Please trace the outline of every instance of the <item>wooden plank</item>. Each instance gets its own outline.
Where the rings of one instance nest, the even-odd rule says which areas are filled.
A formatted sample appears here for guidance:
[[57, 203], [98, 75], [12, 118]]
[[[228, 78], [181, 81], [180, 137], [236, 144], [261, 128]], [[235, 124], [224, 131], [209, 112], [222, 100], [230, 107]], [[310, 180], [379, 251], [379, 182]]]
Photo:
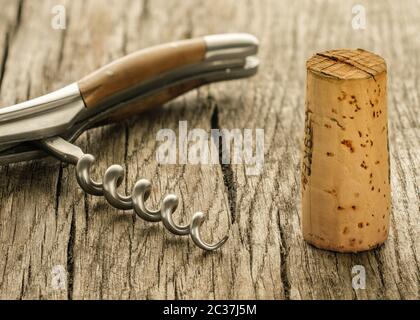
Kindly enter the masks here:
[[[416, 109], [419, 103], [419, 60], [420, 40], [418, 36], [420, 7], [416, 1], [392, 2], [362, 2], [367, 11], [367, 29], [361, 32], [351, 28], [351, 4], [339, 4], [329, 1], [297, 1], [293, 2], [220, 0], [206, 1], [165, 0], [143, 1], [117, 0], [61, 1], [67, 8], [67, 30], [53, 30], [50, 26], [54, 1], [0, 0], [0, 89], [0, 105], [4, 106], [31, 98], [73, 82], [115, 58], [155, 44], [212, 33], [236, 31], [251, 32], [260, 38], [262, 67], [258, 76], [251, 80], [212, 85], [190, 93], [165, 107], [123, 123], [89, 131], [77, 141], [83, 149], [97, 156], [95, 174], [99, 177], [110, 164], [123, 164], [127, 169], [125, 187], [128, 192], [137, 179], [144, 177], [154, 182], [151, 205], [158, 205], [163, 196], [173, 191], [184, 201], [175, 218], [185, 223], [194, 211], [202, 210], [210, 215], [203, 229], [206, 240], [217, 240], [225, 233], [227, 224], [226, 212], [233, 217], [230, 240], [221, 251], [205, 255], [188, 240], [170, 235], [161, 226], [139, 221], [131, 214], [111, 209], [102, 199], [86, 196], [76, 184], [74, 168], [49, 160], [0, 167], [0, 287], [0, 299], [147, 299], [222, 299], [226, 298], [289, 299], [352, 299], [419, 298], [419, 200], [418, 177], [420, 157], [419, 118]], [[339, 254], [318, 250], [304, 243], [300, 228], [300, 146], [302, 142], [306, 59], [316, 52], [342, 47], [363, 48], [384, 56], [390, 68], [389, 98], [393, 209], [390, 240], [378, 250], [360, 254]], [[179, 120], [187, 120], [190, 127], [208, 130], [212, 128], [262, 128], [265, 132], [265, 163], [263, 175], [253, 177], [245, 175], [244, 166], [159, 166], [155, 160], [156, 134], [162, 127], [177, 130]], [[354, 265], [364, 265], [367, 273], [367, 290], [353, 290], [351, 270]], [[66, 286], [60, 290], [52, 288], [53, 268], [61, 265], [68, 273]]]
[[[0, 297], [12, 299], [41, 298], [65, 298], [61, 291], [51, 291], [50, 280], [51, 270], [54, 265], [66, 265], [67, 257], [66, 253], [71, 217], [66, 214], [59, 214], [56, 207], [60, 195], [61, 173], [57, 164], [34, 162], [1, 167], [1, 175], [8, 179], [1, 179], [2, 200], [0, 213], [1, 229], [1, 256]], [[45, 1], [41, 3], [18, 1], [3, 1], [1, 5], [10, 16], [8, 27], [9, 41], [3, 79], [1, 86], [1, 105], [8, 105], [34, 97], [61, 86], [69, 79], [60, 80], [61, 76], [57, 76], [61, 53], [61, 33], [51, 32], [50, 13], [54, 1]]]

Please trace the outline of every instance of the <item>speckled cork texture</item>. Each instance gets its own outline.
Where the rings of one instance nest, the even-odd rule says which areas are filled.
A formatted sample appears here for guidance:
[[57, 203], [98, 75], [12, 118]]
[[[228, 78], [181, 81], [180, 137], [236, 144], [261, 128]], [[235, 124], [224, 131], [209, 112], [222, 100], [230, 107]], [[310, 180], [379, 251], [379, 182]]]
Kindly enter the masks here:
[[375, 248], [385, 242], [388, 236], [390, 208], [390, 172], [388, 138], [387, 93], [387, 68], [384, 59], [379, 56], [361, 49], [353, 50], [342, 49], [316, 54], [307, 63], [307, 87], [305, 133], [302, 168], [302, 225], [304, 239], [319, 248], [341, 252], [359, 252]]

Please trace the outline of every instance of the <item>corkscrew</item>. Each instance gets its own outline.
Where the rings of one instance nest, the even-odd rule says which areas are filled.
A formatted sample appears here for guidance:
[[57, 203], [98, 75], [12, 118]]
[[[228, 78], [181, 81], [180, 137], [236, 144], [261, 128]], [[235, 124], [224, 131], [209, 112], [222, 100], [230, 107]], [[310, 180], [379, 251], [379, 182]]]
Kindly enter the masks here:
[[44, 96], [6, 108], [0, 109], [0, 165], [36, 159], [51, 155], [62, 161], [76, 166], [76, 178], [79, 185], [87, 194], [104, 198], [114, 208], [125, 211], [133, 210], [138, 217], [148, 222], [155, 223], [161, 222], [168, 231], [178, 236], [189, 236], [200, 249], [211, 251], [219, 248], [228, 240], [228, 234], [216, 244], [208, 244], [201, 237], [200, 228], [205, 220], [205, 213], [199, 212], [194, 214], [190, 224], [181, 226], [175, 223], [172, 217], [178, 207], [179, 202], [176, 195], [170, 194], [164, 198], [159, 208], [151, 209], [146, 205], [152, 190], [152, 183], [145, 179], [139, 180], [134, 186], [130, 195], [123, 195], [118, 190], [124, 180], [125, 172], [121, 165], [113, 165], [108, 168], [100, 182], [92, 178], [91, 169], [96, 157], [85, 153], [73, 143], [86, 130], [111, 123], [115, 123], [157, 105], [163, 104], [191, 90], [209, 83], [243, 78], [251, 76], [257, 72], [259, 63], [255, 56], [258, 50], [258, 40], [249, 34], [223, 34], [176, 42], [139, 51], [107, 65], [76, 83]]
[[205, 215], [201, 212], [194, 214], [190, 225], [178, 226], [172, 219], [172, 215], [176, 210], [178, 206], [178, 200], [177, 196], [172, 194], [165, 197], [160, 208], [154, 210], [148, 208], [146, 202], [150, 195], [152, 188], [151, 181], [144, 179], [139, 180], [135, 185], [131, 195], [121, 195], [118, 190], [122, 183], [125, 176], [125, 171], [123, 167], [119, 165], [112, 165], [106, 171], [102, 182], [97, 182], [92, 179], [91, 172], [91, 168], [96, 158], [90, 154], [86, 154], [78, 147], [59, 137], [45, 139], [37, 142], [41, 148], [47, 150], [57, 158], [64, 162], [76, 165], [76, 177], [79, 185], [88, 195], [104, 197], [110, 205], [119, 210], [133, 210], [139, 218], [152, 223], [162, 222], [166, 229], [172, 233], [179, 236], [186, 236], [190, 235], [194, 243], [203, 250], [212, 251], [221, 247], [227, 240], [229, 236], [225, 236], [221, 241], [216, 244], [209, 244], [202, 240], [199, 227], [205, 220]]

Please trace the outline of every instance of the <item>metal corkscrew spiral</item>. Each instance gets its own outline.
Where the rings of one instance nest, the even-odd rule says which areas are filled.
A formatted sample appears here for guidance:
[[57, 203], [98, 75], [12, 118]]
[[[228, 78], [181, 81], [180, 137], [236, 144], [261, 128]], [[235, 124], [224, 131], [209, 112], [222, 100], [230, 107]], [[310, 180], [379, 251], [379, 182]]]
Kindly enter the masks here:
[[200, 226], [205, 222], [205, 214], [201, 212], [197, 212], [193, 216], [190, 224], [183, 226], [177, 225], [173, 220], [172, 216], [178, 208], [179, 201], [176, 195], [171, 194], [165, 197], [159, 209], [154, 210], [150, 209], [145, 205], [151, 193], [152, 187], [150, 180], [142, 179], [137, 182], [134, 187], [131, 196], [121, 195], [118, 191], [125, 177], [125, 171], [123, 167], [119, 165], [112, 165], [106, 171], [102, 182], [96, 182], [91, 177], [91, 169], [92, 165], [95, 161], [95, 156], [88, 154], [82, 154], [78, 159], [76, 165], [76, 174], [77, 180], [81, 188], [87, 193], [94, 196], [103, 196], [111, 206], [121, 210], [133, 210], [139, 218], [149, 222], [162, 222], [166, 229], [172, 233], [179, 236], [190, 236], [194, 243], [200, 248], [207, 251], [217, 250], [227, 241], [229, 236], [227, 234], [220, 242], [213, 244], [208, 244], [202, 238], [200, 232]]

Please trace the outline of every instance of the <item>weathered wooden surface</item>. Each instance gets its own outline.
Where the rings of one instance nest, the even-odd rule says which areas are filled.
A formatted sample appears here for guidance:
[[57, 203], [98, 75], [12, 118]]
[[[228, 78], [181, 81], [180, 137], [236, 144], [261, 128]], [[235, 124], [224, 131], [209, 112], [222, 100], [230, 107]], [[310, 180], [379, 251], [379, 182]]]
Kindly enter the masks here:
[[[210, 1], [50, 0], [0, 0], [0, 105], [4, 106], [43, 94], [77, 80], [106, 63], [125, 54], [154, 44], [206, 34], [235, 31], [251, 32], [260, 38], [262, 67], [258, 76], [251, 80], [211, 86], [190, 93], [167, 107], [121, 124], [94, 130], [82, 136], [78, 142], [84, 149], [98, 156], [96, 172], [101, 173], [112, 163], [125, 164], [127, 171], [127, 190], [140, 176], [154, 180], [152, 203], [173, 190], [185, 201], [179, 213], [185, 218], [197, 210], [204, 210], [211, 217], [204, 227], [206, 239], [217, 239], [224, 234], [227, 226], [226, 209], [234, 219], [230, 240], [220, 252], [205, 255], [187, 240], [171, 236], [160, 226], [153, 226], [107, 206], [103, 200], [86, 196], [77, 185], [73, 168], [47, 160], [0, 167], [0, 299], [185, 299], [189, 298], [346, 299], [419, 299], [419, 192], [420, 132], [419, 122], [420, 88], [420, 3], [416, 1], [362, 1], [367, 10], [367, 29], [361, 32], [351, 28], [351, 3], [347, 1], [214, 0]], [[384, 55], [389, 67], [389, 101], [393, 209], [390, 237], [385, 246], [372, 252], [359, 254], [336, 254], [315, 249], [303, 242], [300, 227], [300, 146], [303, 134], [305, 77], [305, 62], [314, 52], [343, 47], [362, 48]], [[243, 166], [158, 166], [155, 160], [156, 132], [163, 127], [177, 129], [179, 120], [187, 120], [190, 128], [263, 128], [265, 132], [265, 165], [263, 174], [255, 177], [245, 176]], [[51, 29], [51, 7], [63, 3], [67, 9], [67, 30]], [[367, 273], [367, 290], [352, 290], [351, 267], [363, 264]], [[65, 287], [58, 290], [51, 286], [53, 266], [63, 266], [69, 275]]]

